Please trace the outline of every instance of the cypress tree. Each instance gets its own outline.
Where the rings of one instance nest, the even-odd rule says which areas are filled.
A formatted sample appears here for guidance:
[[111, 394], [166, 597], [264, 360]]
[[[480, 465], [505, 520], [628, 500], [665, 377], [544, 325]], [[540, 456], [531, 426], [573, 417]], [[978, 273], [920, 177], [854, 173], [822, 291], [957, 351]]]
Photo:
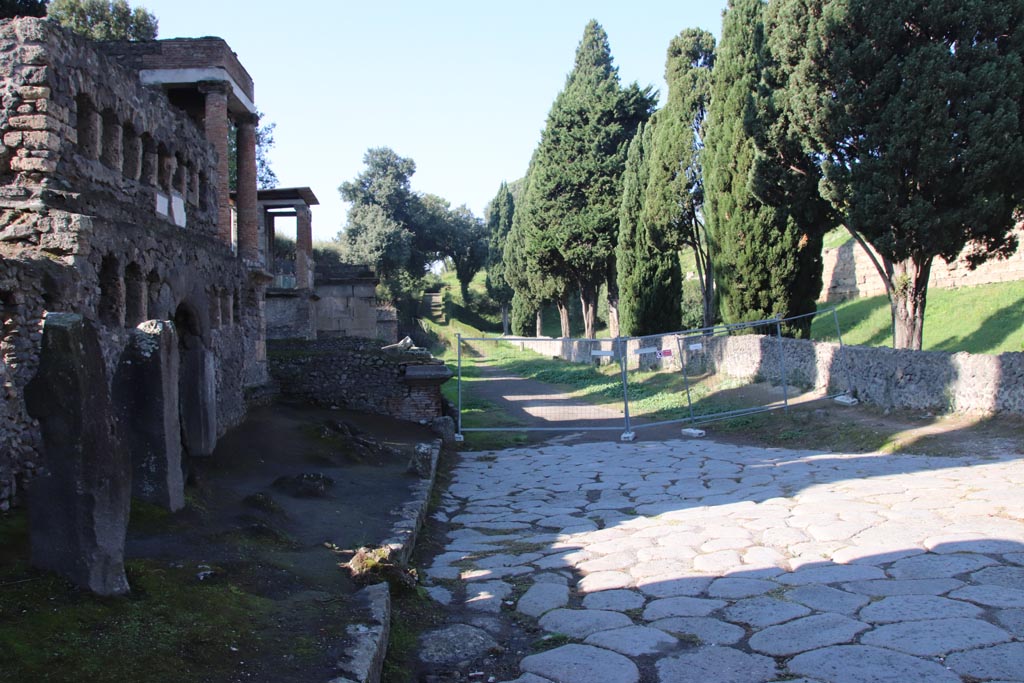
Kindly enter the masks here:
[[[677, 252], [684, 249], [693, 250], [703, 302], [702, 318], [704, 326], [714, 323], [714, 287], [702, 215], [704, 198], [703, 175], [700, 158], [704, 123], [710, 98], [715, 39], [710, 33], [697, 29], [686, 29], [672, 40], [667, 52], [665, 75], [669, 90], [666, 104], [656, 115], [658, 120], [648, 152], [649, 158], [649, 177], [644, 196], [644, 216], [650, 244], [657, 250]], [[672, 297], [677, 310], [680, 304], [681, 288], [681, 283], [665, 295]]]
[[[590, 21], [576, 52], [575, 66], [553, 104], [535, 156], [535, 163], [526, 191], [524, 203], [527, 249], [543, 273], [568, 287], [569, 281], [578, 289], [583, 309], [585, 336], [594, 336], [598, 289], [608, 279], [615, 248], [622, 175], [628, 143], [639, 124], [649, 116], [653, 103], [650, 91], [635, 86], [622, 90], [612, 59], [606, 33], [596, 21]], [[562, 296], [556, 298], [563, 321], [563, 334], [567, 334], [567, 313]]]
[[[813, 312], [821, 284], [821, 236], [826, 225], [800, 225], [801, 214], [790, 209], [788, 203], [768, 203], [758, 190], [768, 183], [759, 181], [759, 174], [770, 176], [765, 148], [768, 144], [772, 93], [765, 88], [765, 71], [770, 59], [766, 50], [763, 0], [732, 0], [724, 16], [722, 41], [716, 61], [706, 139], [705, 182], [708, 229], [723, 320], [730, 323], [775, 317], [783, 318]], [[803, 318], [786, 327], [784, 333], [803, 337], [809, 334], [810, 318]]]
[[630, 144], [623, 179], [623, 194], [620, 210], [619, 241], [617, 247], [618, 283], [621, 300], [619, 313], [622, 334], [637, 336], [676, 330], [680, 328], [680, 301], [681, 275], [677, 251], [660, 249], [651, 244], [643, 203], [649, 177], [647, 153], [660, 122], [662, 112], [658, 112], [648, 123], [643, 125]]
[[783, 68], [786, 105], [793, 112], [789, 125], [822, 166], [822, 194], [842, 216], [843, 223], [871, 256], [889, 292], [895, 347], [920, 349], [928, 279], [935, 256], [951, 261], [969, 244], [971, 265], [1011, 253], [1017, 244], [1010, 231], [1024, 191], [1019, 166], [1024, 150], [1024, 5], [1018, 0], [777, 0], [771, 9], [771, 49]]
[[506, 183], [502, 182], [496, 195], [489, 204], [486, 214], [487, 228], [489, 235], [485, 285], [488, 293], [501, 307], [503, 332], [506, 336], [509, 332], [509, 307], [512, 301], [514, 291], [505, 278], [504, 248], [511, 228], [515, 207], [514, 198]]

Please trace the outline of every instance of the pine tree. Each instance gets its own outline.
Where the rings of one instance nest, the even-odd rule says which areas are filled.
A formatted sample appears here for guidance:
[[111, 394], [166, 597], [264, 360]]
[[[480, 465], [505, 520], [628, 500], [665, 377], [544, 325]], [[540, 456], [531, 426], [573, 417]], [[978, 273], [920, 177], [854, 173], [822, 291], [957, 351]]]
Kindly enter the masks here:
[[[704, 192], [701, 159], [703, 128], [710, 96], [715, 40], [710, 33], [697, 29], [686, 29], [672, 40], [667, 52], [665, 76], [669, 90], [666, 104], [656, 115], [658, 120], [649, 149], [649, 179], [645, 190], [643, 214], [649, 236], [648, 241], [655, 250], [676, 252], [686, 249], [693, 250], [703, 304], [701, 317], [704, 325], [709, 326], [714, 322], [714, 286], [703, 219]], [[669, 295], [678, 309], [680, 304], [681, 286]]]
[[1011, 253], [1017, 244], [1010, 231], [1024, 192], [1018, 166], [1024, 152], [1024, 4], [1016, 0], [780, 0], [772, 3], [770, 46], [784, 73], [786, 105], [793, 112], [789, 126], [821, 164], [823, 195], [841, 215], [845, 226], [868, 250], [888, 289], [896, 348], [921, 348], [928, 276], [935, 256], [951, 261], [969, 244], [971, 264]]
[[[704, 159], [707, 220], [712, 259], [723, 319], [729, 323], [777, 317], [782, 318], [813, 312], [821, 284], [821, 236], [826, 226], [800, 224], [801, 213], [790, 210], [788, 203], [766, 204], [761, 177], [769, 175], [764, 151], [770, 137], [772, 93], [765, 88], [765, 70], [769, 60], [765, 45], [764, 4], [762, 0], [731, 0], [723, 21], [723, 34], [715, 66], [705, 142], [707, 146]], [[806, 337], [811, 323], [807, 317], [784, 328], [786, 333]]]
[[[585, 336], [592, 337], [595, 331], [597, 296], [600, 285], [608, 280], [615, 248], [622, 175], [628, 143], [641, 122], [649, 116], [653, 103], [650, 92], [635, 85], [622, 90], [612, 59], [606, 33], [596, 21], [589, 22], [576, 53], [575, 66], [550, 110], [523, 203], [527, 250], [544, 274], [566, 286], [570, 282], [579, 292], [584, 314]], [[566, 335], [568, 319], [564, 299], [556, 298]]]
[[650, 147], [659, 125], [662, 112], [658, 112], [648, 123], [643, 125], [630, 144], [623, 179], [623, 193], [620, 211], [619, 241], [617, 247], [618, 283], [621, 300], [619, 315], [622, 334], [637, 336], [676, 330], [680, 328], [680, 301], [681, 277], [678, 254], [674, 249], [659, 249], [650, 243], [650, 232], [645, 222], [644, 199], [649, 180], [649, 167], [646, 150]]

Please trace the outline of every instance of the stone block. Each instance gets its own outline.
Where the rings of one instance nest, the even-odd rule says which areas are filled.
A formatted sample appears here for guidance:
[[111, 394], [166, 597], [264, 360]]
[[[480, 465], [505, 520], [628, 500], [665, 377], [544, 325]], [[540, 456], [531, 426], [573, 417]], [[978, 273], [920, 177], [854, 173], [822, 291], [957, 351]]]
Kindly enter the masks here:
[[212, 455], [217, 440], [215, 355], [194, 337], [182, 348], [179, 387], [180, 418], [182, 423], [182, 437], [187, 455], [200, 457]]
[[43, 445], [43, 470], [28, 486], [31, 538], [31, 561], [35, 566], [61, 574], [78, 585], [100, 595], [117, 595], [129, 591], [123, 563], [125, 535], [130, 505], [131, 478], [129, 455], [116, 438], [116, 427], [101, 348], [94, 325], [77, 314], [50, 313], [45, 317], [38, 373], [24, 390], [29, 413], [39, 421]]
[[175, 512], [184, 507], [184, 486], [181, 464], [181, 438], [178, 389], [179, 373], [178, 339], [171, 321], [154, 321], [143, 322], [131, 333], [114, 379], [114, 396], [122, 439], [132, 458], [133, 470], [133, 496]]

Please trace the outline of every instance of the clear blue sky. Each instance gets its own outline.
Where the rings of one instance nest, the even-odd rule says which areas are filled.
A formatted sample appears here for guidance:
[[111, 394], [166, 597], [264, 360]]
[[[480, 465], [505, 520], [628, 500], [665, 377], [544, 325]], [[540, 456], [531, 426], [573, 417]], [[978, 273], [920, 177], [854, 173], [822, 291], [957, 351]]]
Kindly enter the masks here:
[[525, 0], [498, 3], [485, 0], [388, 0], [283, 2], [222, 0], [131, 0], [157, 15], [161, 38], [219, 35], [229, 43], [254, 79], [256, 102], [265, 119], [277, 124], [271, 160], [282, 186], [311, 186], [322, 204], [314, 209], [314, 237], [321, 240], [334, 237], [344, 223], [347, 207], [339, 198], [336, 187], [360, 172], [367, 148], [385, 146], [416, 161], [413, 189], [443, 196], [454, 205], [465, 204], [480, 216], [502, 181], [522, 177], [545, 122], [546, 115], [573, 64], [574, 51], [590, 18], [604, 25], [622, 81], [653, 85], [664, 94], [663, 67], [668, 41], [686, 27], [700, 27], [719, 35], [724, 0], [636, 1]]

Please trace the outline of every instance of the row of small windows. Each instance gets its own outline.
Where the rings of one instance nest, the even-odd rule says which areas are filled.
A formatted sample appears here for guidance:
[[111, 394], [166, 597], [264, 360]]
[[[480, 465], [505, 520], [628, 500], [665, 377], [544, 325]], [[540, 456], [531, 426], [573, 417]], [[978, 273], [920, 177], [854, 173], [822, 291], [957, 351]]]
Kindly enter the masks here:
[[[122, 272], [118, 259], [111, 255], [103, 257], [99, 275], [100, 296], [97, 311], [99, 321], [108, 326], [132, 328], [146, 320], [168, 318], [171, 312], [158, 310], [163, 283], [155, 269], [144, 275], [141, 267], [136, 263], [129, 263]], [[210, 327], [214, 329], [235, 324], [239, 317], [239, 298], [237, 293], [224, 288], [212, 288], [209, 293], [210, 309]]]
[[86, 95], [81, 95], [76, 99], [77, 109], [77, 132], [79, 153], [88, 158], [100, 161], [109, 168], [119, 171], [127, 178], [162, 190], [167, 193], [177, 192], [191, 204], [207, 210], [208, 180], [206, 173], [200, 172], [196, 165], [185, 160], [180, 153], [172, 154], [164, 143], [157, 143], [149, 133], [136, 131], [131, 124], [120, 122], [112, 110], [98, 111]]

